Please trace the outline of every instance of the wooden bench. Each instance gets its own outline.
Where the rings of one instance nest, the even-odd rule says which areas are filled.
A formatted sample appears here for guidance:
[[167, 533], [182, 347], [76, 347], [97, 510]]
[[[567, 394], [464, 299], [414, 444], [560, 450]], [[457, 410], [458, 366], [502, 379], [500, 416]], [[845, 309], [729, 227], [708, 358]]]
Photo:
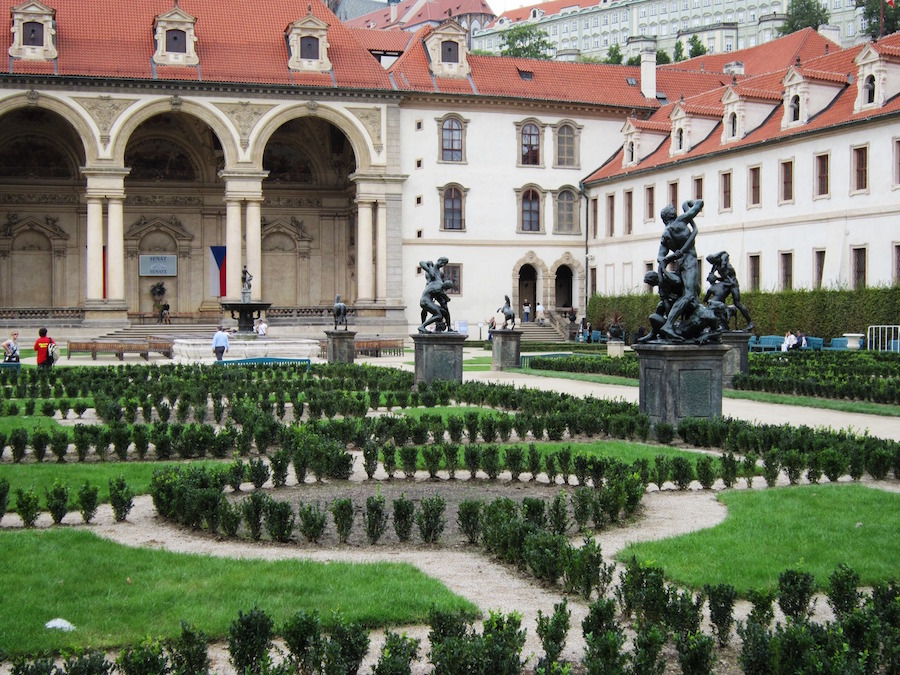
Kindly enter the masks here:
[[403, 339], [379, 339], [375, 340], [359, 340], [355, 341], [355, 350], [356, 356], [370, 356], [375, 357], [397, 355], [402, 356], [404, 352], [404, 343]]
[[149, 361], [149, 352], [157, 352], [169, 358], [173, 357], [173, 341], [166, 338], [159, 338], [149, 337], [145, 340], [140, 341], [118, 340], [92, 340], [80, 341], [72, 340], [68, 342], [67, 353], [67, 359], [70, 359], [73, 353], [90, 353], [94, 361], [99, 353], [110, 353], [115, 355], [120, 361], [124, 361], [124, 354], [129, 353], [135, 353]]

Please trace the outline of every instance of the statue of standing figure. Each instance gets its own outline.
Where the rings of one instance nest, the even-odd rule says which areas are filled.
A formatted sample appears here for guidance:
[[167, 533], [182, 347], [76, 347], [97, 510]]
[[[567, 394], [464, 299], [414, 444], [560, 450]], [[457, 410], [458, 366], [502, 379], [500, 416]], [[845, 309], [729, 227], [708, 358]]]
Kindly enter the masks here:
[[[704, 297], [704, 302], [708, 303], [711, 299], [724, 303], [730, 294], [733, 304], [733, 308], [740, 312], [748, 324], [744, 331], [751, 331], [754, 327], [748, 309], [741, 303], [739, 285], [734, 267], [731, 265], [729, 255], [725, 250], [706, 256], [706, 260], [713, 266], [706, 280], [711, 284]], [[723, 329], [728, 330], [729, 326], [726, 319]]]
[[427, 282], [420, 301], [422, 323], [418, 328], [419, 333], [428, 333], [427, 326], [434, 324], [434, 332], [456, 332], [451, 329], [450, 314], [447, 305], [450, 299], [446, 292], [454, 286], [452, 280], [445, 280], [443, 276], [443, 269], [449, 262], [446, 257], [441, 257], [435, 262], [422, 260], [419, 264], [426, 276]]
[[249, 272], [246, 265], [243, 265], [242, 274], [241, 278], [242, 282], [242, 295], [241, 293], [242, 302], [250, 302], [251, 288], [251, 284], [253, 277]]
[[700, 289], [699, 268], [695, 245], [698, 229], [693, 220], [703, 208], [703, 200], [687, 200], [683, 205], [683, 213], [678, 216], [674, 206], [670, 204], [662, 209], [661, 214], [665, 227], [661, 240], [657, 257], [658, 273], [662, 278], [669, 263], [677, 261], [677, 272], [681, 282], [681, 293], [669, 310], [665, 322], [660, 328], [658, 332], [663, 339], [674, 342], [684, 341], [684, 337], [679, 334], [675, 323], [686, 317], [688, 310], [698, 301]]

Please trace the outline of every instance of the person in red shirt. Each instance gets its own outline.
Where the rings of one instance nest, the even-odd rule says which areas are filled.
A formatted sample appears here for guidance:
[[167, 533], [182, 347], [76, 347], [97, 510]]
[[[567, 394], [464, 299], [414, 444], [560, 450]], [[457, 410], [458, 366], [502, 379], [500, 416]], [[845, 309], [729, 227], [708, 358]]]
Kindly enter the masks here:
[[39, 329], [39, 337], [33, 346], [36, 352], [37, 366], [47, 368], [52, 367], [53, 361], [49, 356], [49, 345], [56, 344], [54, 340], [47, 335], [48, 331], [44, 326]]

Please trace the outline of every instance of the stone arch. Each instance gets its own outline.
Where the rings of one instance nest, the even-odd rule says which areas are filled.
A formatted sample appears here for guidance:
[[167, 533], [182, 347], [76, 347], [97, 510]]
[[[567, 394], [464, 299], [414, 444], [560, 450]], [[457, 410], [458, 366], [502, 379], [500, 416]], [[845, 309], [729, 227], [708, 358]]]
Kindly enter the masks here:
[[180, 112], [193, 116], [209, 126], [216, 135], [222, 147], [226, 167], [234, 167], [238, 162], [239, 152], [237, 139], [219, 111], [211, 107], [191, 100], [174, 96], [163, 99], [157, 99], [142, 105], [139, 104], [130, 109], [119, 127], [112, 130], [111, 151], [111, 158], [116, 166], [123, 166], [125, 150], [131, 137], [140, 125], [156, 115], [171, 112]]
[[303, 221], [292, 216], [289, 220], [280, 218], [271, 222], [263, 222], [261, 231], [262, 243], [262, 265], [260, 282], [268, 300], [275, 306], [291, 306], [297, 304], [308, 304], [311, 299], [303, 295], [308, 292], [310, 284], [310, 266], [309, 262], [313, 237], [306, 232]]
[[19, 221], [14, 214], [9, 214], [0, 236], [0, 258], [9, 265], [3, 265], [3, 284], [2, 303], [7, 306], [32, 307], [51, 307], [65, 304], [65, 276], [66, 248], [70, 235], [56, 224], [58, 219], [47, 216], [43, 222], [31, 216]]
[[[167, 286], [166, 302], [170, 304], [170, 311], [175, 312], [180, 311], [179, 298], [186, 297], [190, 287], [190, 269], [191, 247], [194, 238], [182, 225], [176, 216], [168, 217], [156, 216], [149, 219], [142, 215], [126, 229], [124, 237], [126, 273], [126, 278], [136, 280], [136, 285], [128, 288], [126, 292], [128, 306], [140, 312], [155, 312], [149, 287], [158, 281], [164, 281]], [[154, 253], [165, 255], [178, 255], [179, 272], [177, 276], [165, 277], [139, 276], [139, 255]], [[184, 275], [180, 269], [183, 263], [188, 265], [188, 270]], [[179, 284], [180, 276], [184, 281]]]
[[19, 108], [34, 106], [54, 112], [73, 127], [82, 143], [87, 164], [94, 162], [99, 158], [100, 148], [92, 124], [85, 116], [85, 112], [82, 108], [75, 106], [64, 100], [56, 98], [45, 93], [38, 94], [32, 90], [28, 92], [11, 96], [0, 100], [0, 117]]
[[524, 299], [520, 297], [519, 282], [522, 268], [529, 265], [535, 269], [536, 273], [536, 287], [535, 296], [536, 300], [541, 300], [546, 305], [546, 295], [545, 290], [546, 282], [549, 276], [549, 270], [546, 264], [533, 250], [530, 250], [513, 265], [511, 277], [512, 297], [512, 305], [516, 310], [517, 316], [521, 316], [521, 305]]
[[[308, 104], [304, 106], [294, 105], [281, 108], [265, 120], [252, 135], [253, 140], [250, 151], [250, 161], [257, 170], [262, 170], [263, 153], [269, 141], [283, 124], [299, 117], [312, 116], [318, 117], [332, 124], [342, 132], [351, 144], [356, 160], [356, 172], [367, 170], [372, 165], [372, 152], [369, 148], [376, 149], [384, 142], [383, 138], [370, 138], [368, 133], [362, 130], [364, 125], [343, 111], [321, 104], [312, 105]], [[382, 129], [379, 121], [378, 129]], [[380, 121], [380, 108], [378, 114]]]
[[[549, 277], [552, 282], [552, 287], [548, 280], [547, 288], [548, 296], [552, 290], [553, 295], [546, 304], [551, 308], [561, 308], [565, 306], [577, 307], [577, 299], [584, 294], [578, 295], [579, 287], [583, 290], [586, 277], [583, 263], [570, 252], [566, 251], [550, 266]], [[569, 290], [570, 298], [558, 298], [559, 290], [557, 282], [560, 268], [567, 267], [572, 272], [572, 286]], [[583, 312], [585, 308], [578, 308]]]

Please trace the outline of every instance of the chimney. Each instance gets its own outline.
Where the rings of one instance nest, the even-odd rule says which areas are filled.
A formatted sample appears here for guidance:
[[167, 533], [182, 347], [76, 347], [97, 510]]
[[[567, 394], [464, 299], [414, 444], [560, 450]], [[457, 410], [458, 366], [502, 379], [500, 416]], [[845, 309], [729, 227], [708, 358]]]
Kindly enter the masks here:
[[390, 17], [391, 23], [396, 23], [398, 15], [398, 3], [396, 2], [389, 3], [390, 11]]
[[[655, 49], [647, 49], [645, 46], [640, 53], [640, 69], [640, 80], [641, 92], [644, 97], [652, 99], [656, 99], [657, 94], [656, 75], [656, 53]], [[655, 47], [655, 43], [651, 43], [651, 47]]]
[[826, 24], [818, 26], [818, 33], [823, 37], [840, 46], [841, 37], [840, 39], [840, 27]]

